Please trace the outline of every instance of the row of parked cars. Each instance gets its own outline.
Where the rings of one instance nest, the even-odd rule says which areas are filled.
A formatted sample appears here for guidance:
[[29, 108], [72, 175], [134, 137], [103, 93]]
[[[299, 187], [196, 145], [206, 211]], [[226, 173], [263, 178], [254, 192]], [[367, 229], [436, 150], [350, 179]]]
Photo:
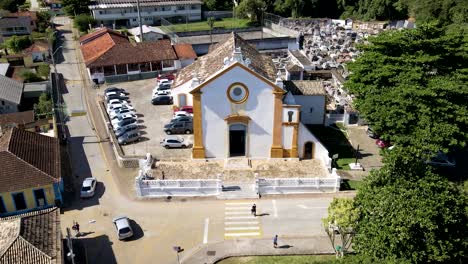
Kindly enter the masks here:
[[134, 142], [139, 141], [141, 136], [139, 131], [138, 124], [138, 120], [137, 115], [134, 108], [131, 104], [128, 97], [129, 93], [124, 90], [125, 89], [114, 87], [110, 87], [104, 90], [104, 95], [105, 101], [110, 122], [110, 124], [117, 139], [119, 144], [126, 144]]
[[173, 99], [171, 95], [171, 90], [172, 80], [165, 78], [159, 78], [155, 87], [152, 92], [152, 98], [151, 103], [154, 105], [172, 105], [173, 103]]

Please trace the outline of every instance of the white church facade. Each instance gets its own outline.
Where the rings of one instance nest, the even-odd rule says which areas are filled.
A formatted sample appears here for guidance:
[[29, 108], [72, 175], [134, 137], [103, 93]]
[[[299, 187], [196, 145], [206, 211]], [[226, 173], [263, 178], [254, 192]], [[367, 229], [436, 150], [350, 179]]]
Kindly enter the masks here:
[[330, 167], [330, 159], [327, 150], [307, 128], [300, 121], [300, 105], [288, 104], [284, 102], [286, 91], [283, 87], [283, 81], [276, 75], [274, 66], [270, 58], [261, 54], [252, 46], [233, 33], [228, 40], [215, 46], [209, 53], [179, 72], [172, 91], [175, 106], [193, 105], [194, 141], [192, 155], [194, 159], [223, 159], [241, 157], [252, 159], [291, 158], [319, 159], [323, 161], [325, 166]]

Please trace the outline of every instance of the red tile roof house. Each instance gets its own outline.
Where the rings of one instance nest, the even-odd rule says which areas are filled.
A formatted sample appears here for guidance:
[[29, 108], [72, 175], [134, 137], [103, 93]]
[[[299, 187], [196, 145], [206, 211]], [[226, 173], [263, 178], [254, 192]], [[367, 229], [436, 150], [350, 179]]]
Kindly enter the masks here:
[[101, 83], [108, 82], [120, 82], [140, 79], [153, 78], [162, 72], [169, 72], [177, 70], [181, 68], [181, 64], [179, 57], [183, 59], [194, 59], [195, 53], [190, 45], [172, 45], [170, 40], [167, 39], [140, 43], [131, 43], [127, 37], [115, 31], [104, 28], [84, 36], [79, 39], [84, 60], [86, 66], [91, 80]]

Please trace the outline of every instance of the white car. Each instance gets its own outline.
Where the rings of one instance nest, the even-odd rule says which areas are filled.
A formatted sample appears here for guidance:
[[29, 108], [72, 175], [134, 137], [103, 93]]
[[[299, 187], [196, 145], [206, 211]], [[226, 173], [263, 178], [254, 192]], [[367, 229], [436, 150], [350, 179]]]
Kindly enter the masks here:
[[191, 146], [191, 144], [189, 141], [185, 141], [183, 138], [175, 136], [171, 137], [167, 137], [165, 138], [160, 142], [161, 146], [165, 147], [166, 149], [173, 148], [186, 148]]
[[118, 234], [119, 240], [121, 240], [132, 237], [133, 235], [133, 231], [130, 225], [130, 223], [128, 217], [124, 216], [120, 216], [113, 219], [113, 222]]
[[132, 110], [134, 110], [133, 106], [132, 106], [129, 104], [124, 105], [122, 104], [115, 104], [113, 105], [108, 105], [107, 108], [107, 113], [110, 114], [110, 113], [119, 109], [126, 108]]
[[119, 99], [112, 99], [108, 101], [107, 103], [108, 107], [110, 105], [118, 104], [129, 105], [130, 103], [128, 101]]
[[191, 115], [191, 114], [185, 111], [178, 111], [174, 112], [173, 118], [184, 117], [192, 116]]
[[80, 195], [81, 198], [88, 198], [94, 196], [97, 183], [97, 182], [96, 178], [89, 177], [91, 178], [85, 178], [82, 184]]
[[122, 97], [126, 97], [126, 94], [121, 92], [118, 92], [113, 91], [105, 93], [105, 96], [106, 100], [110, 97], [116, 97], [114, 96]]
[[125, 114], [118, 116], [118, 117], [111, 120], [111, 124], [114, 128], [116, 125], [116, 124], [123, 120], [131, 119], [135, 119], [136, 121], [137, 117], [137, 116], [133, 114]]
[[156, 98], [156, 97], [165, 95], [169, 96], [171, 95], [171, 91], [169, 90], [165, 90], [163, 91], [154, 91], [152, 97], [152, 98]]
[[135, 111], [128, 108], [121, 108], [115, 111], [111, 111], [109, 115], [109, 116], [111, 120], [122, 114], [132, 114], [136, 115], [136, 113]]

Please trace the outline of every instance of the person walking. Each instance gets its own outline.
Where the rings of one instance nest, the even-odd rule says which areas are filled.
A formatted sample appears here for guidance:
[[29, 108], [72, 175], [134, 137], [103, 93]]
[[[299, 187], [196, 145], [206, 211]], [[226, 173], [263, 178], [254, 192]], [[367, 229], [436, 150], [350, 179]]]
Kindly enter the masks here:
[[274, 235], [276, 236], [273, 238], [273, 244], [274, 248], [277, 248], [278, 242], [278, 235]]
[[251, 207], [251, 212], [256, 218], [256, 204], [253, 204], [252, 209]]

